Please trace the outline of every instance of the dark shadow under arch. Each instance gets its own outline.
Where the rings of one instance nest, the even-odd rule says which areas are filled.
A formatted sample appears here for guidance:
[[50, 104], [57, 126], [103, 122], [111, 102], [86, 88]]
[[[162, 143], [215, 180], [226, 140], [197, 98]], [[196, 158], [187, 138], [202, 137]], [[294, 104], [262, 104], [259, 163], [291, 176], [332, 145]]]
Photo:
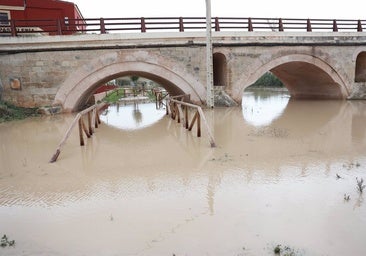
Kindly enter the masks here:
[[276, 58], [263, 65], [262, 63], [258, 62], [259, 66], [253, 66], [253, 72], [248, 77], [244, 75], [241, 79], [237, 81], [233, 87], [233, 93], [232, 95], [237, 102], [241, 102], [242, 96], [245, 89], [259, 79], [265, 72], [270, 71], [282, 81], [289, 91], [291, 96], [295, 98], [326, 99], [346, 99], [349, 94], [349, 89], [339, 73], [326, 62], [316, 57], [305, 54], [294, 54], [292, 55], [287, 55]]
[[227, 63], [226, 56], [223, 54], [218, 52], [213, 54], [213, 72], [214, 86], [226, 86], [227, 84]]
[[331, 76], [330, 76], [320, 68], [312, 64], [299, 61], [293, 61], [286, 63], [282, 64], [270, 70], [273, 74], [277, 76], [284, 84], [290, 93], [291, 97], [296, 98], [324, 99], [342, 99], [342, 93], [339, 84], [336, 83]]
[[144, 78], [151, 80], [155, 82], [165, 89], [166, 89], [169, 94], [173, 96], [176, 95], [180, 95], [184, 94], [184, 91], [182, 90], [174, 84], [166, 79], [165, 79], [154, 74], [149, 73], [140, 71], [127, 71], [125, 72], [117, 73], [111, 76], [107, 77], [104, 78], [90, 86], [88, 90], [87, 90], [82, 94], [81, 94], [79, 99], [76, 104], [76, 110], [78, 111], [83, 109], [86, 104], [90, 99], [95, 91], [99, 86], [119, 77], [132, 76], [136, 76]]
[[[167, 90], [171, 95], [184, 94], [189, 94], [191, 102], [198, 104], [204, 104], [205, 87], [187, 73], [180, 74], [173, 70], [167, 68], [161, 64], [152, 63], [141, 61], [121, 61], [106, 65], [96, 59], [95, 69], [90, 69], [87, 67], [81, 67], [72, 73], [63, 83], [57, 93], [53, 104], [62, 104], [64, 112], [71, 112], [79, 110], [98, 86], [115, 78], [128, 75], [136, 75], [155, 81]], [[88, 72], [84, 72], [86, 68]]]
[[366, 82], [366, 52], [362, 52], [358, 54], [356, 60], [355, 78], [355, 82]]

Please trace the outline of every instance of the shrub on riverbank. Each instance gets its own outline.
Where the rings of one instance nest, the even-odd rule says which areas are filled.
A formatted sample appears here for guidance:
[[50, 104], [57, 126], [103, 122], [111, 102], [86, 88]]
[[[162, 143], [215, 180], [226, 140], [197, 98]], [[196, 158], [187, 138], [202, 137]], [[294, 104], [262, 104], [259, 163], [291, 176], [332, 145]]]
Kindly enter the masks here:
[[[139, 96], [143, 96], [148, 97], [151, 102], [155, 102], [155, 96], [152, 91], [153, 90], [146, 90], [143, 92], [141, 88], [122, 88], [115, 90], [107, 95], [103, 100], [105, 102], [113, 104], [113, 103], [117, 103], [121, 98]], [[126, 94], [126, 89], [130, 91]]]
[[27, 108], [17, 107], [11, 104], [1, 101], [0, 102], [0, 123], [8, 121], [17, 120], [23, 119], [28, 117], [40, 115], [37, 112], [38, 108]]
[[274, 87], [278, 88], [280, 87], [284, 87], [283, 83], [274, 75], [270, 72], [266, 72], [263, 76], [258, 79], [255, 83], [250, 86], [255, 87]]
[[122, 89], [118, 89], [114, 91], [106, 96], [103, 100], [108, 103], [115, 103], [119, 101], [119, 99], [125, 96], [124, 94], [124, 90]]

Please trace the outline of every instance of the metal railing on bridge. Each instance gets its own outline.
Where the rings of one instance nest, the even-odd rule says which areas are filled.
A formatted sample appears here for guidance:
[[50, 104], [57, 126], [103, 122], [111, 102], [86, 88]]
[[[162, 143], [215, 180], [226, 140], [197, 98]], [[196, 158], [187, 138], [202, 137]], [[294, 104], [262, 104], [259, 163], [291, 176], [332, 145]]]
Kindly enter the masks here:
[[[0, 35], [7, 36], [32, 35], [67, 35], [81, 33], [90, 33], [101, 34], [123, 32], [168, 32], [201, 31], [206, 29], [206, 17], [142, 17], [140, 18], [109, 18], [87, 19], [47, 20], [11, 20], [6, 24], [2, 23], [0, 26]], [[282, 32], [287, 31], [310, 32], [362, 32], [366, 27], [366, 20], [334, 19], [307, 19], [285, 18], [257, 18], [225, 17], [212, 17], [212, 29], [216, 31], [275, 31]]]

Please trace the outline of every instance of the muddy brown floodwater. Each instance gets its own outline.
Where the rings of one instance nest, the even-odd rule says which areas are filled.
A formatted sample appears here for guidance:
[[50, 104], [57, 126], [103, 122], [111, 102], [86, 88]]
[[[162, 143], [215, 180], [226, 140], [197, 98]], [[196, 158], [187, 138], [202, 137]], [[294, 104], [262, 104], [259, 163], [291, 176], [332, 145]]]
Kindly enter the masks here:
[[[283, 94], [266, 95], [247, 92], [243, 99], [243, 106], [236, 108], [217, 108], [206, 112], [206, 117], [212, 126], [217, 148], [210, 148], [206, 133], [200, 139], [172, 120], [164, 116], [164, 110], [156, 111], [154, 105], [141, 105], [137, 107], [112, 107], [102, 116], [103, 124], [83, 148], [78, 145], [78, 136], [76, 128], [63, 150], [57, 162], [52, 164], [48, 162], [72, 119], [72, 115], [37, 118], [0, 124], [0, 235], [6, 234], [10, 240], [15, 240], [15, 246], [0, 248], [0, 255], [185, 255], [193, 256], [212, 255], [274, 255], [274, 248], [278, 245], [292, 255], [366, 255], [366, 207], [363, 196], [356, 190], [356, 177], [366, 179], [366, 101], [295, 101]], [[344, 200], [344, 194], [351, 196], [349, 201]]]

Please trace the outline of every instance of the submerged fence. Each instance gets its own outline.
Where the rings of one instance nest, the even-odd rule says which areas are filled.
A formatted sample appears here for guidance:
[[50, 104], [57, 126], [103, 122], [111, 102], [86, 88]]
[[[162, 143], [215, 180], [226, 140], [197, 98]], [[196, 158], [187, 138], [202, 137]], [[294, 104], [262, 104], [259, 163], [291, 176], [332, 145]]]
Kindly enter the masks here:
[[[183, 101], [183, 99], [190, 95], [180, 95], [178, 96], [171, 97], [166, 100], [166, 114], [171, 116], [171, 118], [179, 123], [183, 122], [183, 126], [189, 131], [191, 131], [196, 123], [197, 133], [197, 137], [201, 137], [201, 118], [207, 133], [211, 147], [216, 147], [216, 144], [214, 140], [213, 136], [206, 119], [201, 107], [197, 105], [191, 104]], [[190, 122], [189, 118], [189, 113], [190, 113], [189, 109], [193, 110], [194, 115]]]
[[[102, 34], [118, 32], [143, 32], [141, 33], [157, 31], [166, 32], [202, 31], [206, 29], [206, 17], [140, 17], [138, 18], [91, 18], [87, 19], [47, 20], [10, 20], [6, 22], [2, 22], [0, 26], [0, 35], [16, 36], [21, 35], [67, 35], [79, 33], [87, 33]], [[261, 18], [239, 17], [212, 17], [212, 29], [216, 31], [277, 31], [282, 32], [286, 31], [313, 32], [363, 32], [366, 28], [366, 20], [336, 19], [308, 19], [286, 18]]]
[[[94, 129], [98, 127], [101, 122], [99, 116], [99, 109], [103, 108], [107, 104], [103, 103], [100, 104], [96, 104], [78, 113], [75, 117], [73, 121], [66, 132], [63, 138], [56, 149], [56, 151], [50, 160], [50, 163], [56, 162], [61, 152], [61, 149], [64, 145], [71, 134], [74, 127], [78, 124], [79, 134], [80, 146], [85, 146], [84, 137], [84, 132], [88, 139], [91, 137], [95, 130]], [[87, 118], [87, 122], [88, 126], [87, 127], [85, 123], [84, 116], [88, 117]]]

